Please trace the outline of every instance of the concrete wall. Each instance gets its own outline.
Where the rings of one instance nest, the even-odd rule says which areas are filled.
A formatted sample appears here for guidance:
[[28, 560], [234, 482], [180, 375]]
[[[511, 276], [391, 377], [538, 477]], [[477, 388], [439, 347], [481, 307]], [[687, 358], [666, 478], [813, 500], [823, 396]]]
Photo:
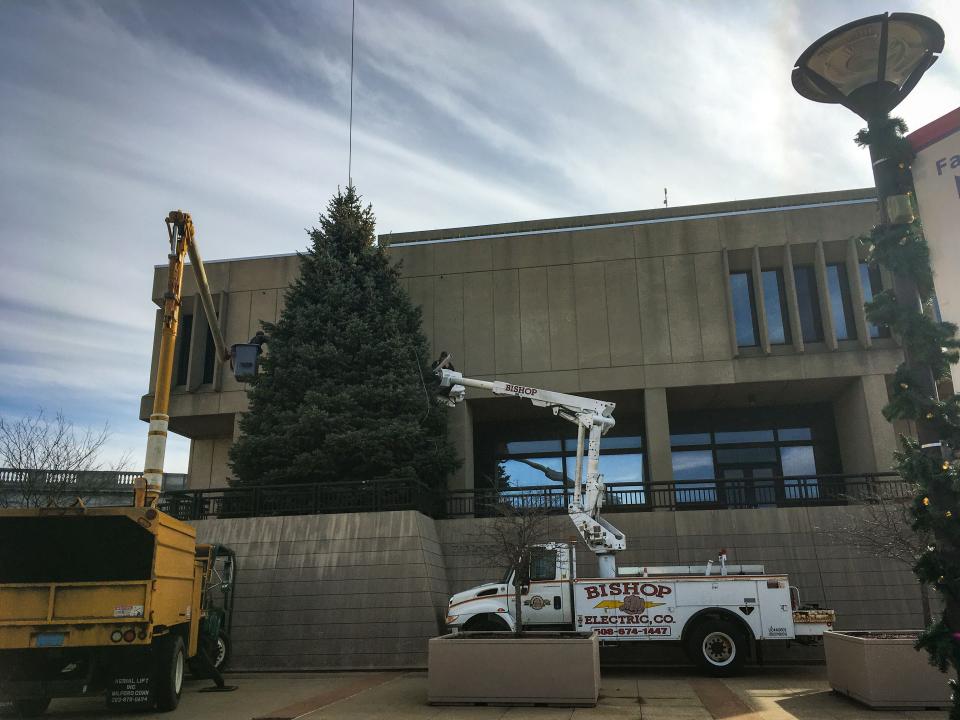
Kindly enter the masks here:
[[238, 552], [238, 566], [232, 668], [243, 670], [378, 668], [426, 666], [426, 641], [439, 632], [449, 594], [434, 521], [413, 511], [370, 514], [352, 514], [202, 521], [195, 523], [201, 540], [224, 543]]
[[[201, 540], [224, 543], [239, 553], [232, 667], [239, 670], [302, 670], [425, 666], [427, 640], [440, 632], [449, 594], [501, 577], [502, 568], [490, 566], [478, 551], [484, 519], [433, 520], [412, 511], [404, 512], [200, 521], [196, 523]], [[842, 507], [614, 514], [606, 517], [628, 536], [628, 549], [617, 558], [621, 565], [703, 563], [724, 546], [732, 563], [764, 563], [769, 572], [787, 572], [804, 600], [838, 610], [838, 628], [857, 629], [920, 628], [919, 589], [909, 568], [862, 554], [826, 531], [861, 511]], [[566, 516], [550, 517], [547, 539], [571, 539], [575, 534]], [[595, 559], [581, 546], [578, 551], [581, 577], [595, 573]]]

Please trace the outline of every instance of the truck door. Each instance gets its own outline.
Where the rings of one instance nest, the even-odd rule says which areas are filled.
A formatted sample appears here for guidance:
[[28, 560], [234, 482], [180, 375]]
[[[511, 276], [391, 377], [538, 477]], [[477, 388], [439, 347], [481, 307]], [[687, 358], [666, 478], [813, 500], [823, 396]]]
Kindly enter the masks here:
[[569, 584], [570, 573], [569, 564], [569, 548], [561, 544], [551, 544], [533, 548], [530, 565], [529, 582], [522, 598], [523, 606], [523, 625], [560, 624], [570, 622], [571, 616]]

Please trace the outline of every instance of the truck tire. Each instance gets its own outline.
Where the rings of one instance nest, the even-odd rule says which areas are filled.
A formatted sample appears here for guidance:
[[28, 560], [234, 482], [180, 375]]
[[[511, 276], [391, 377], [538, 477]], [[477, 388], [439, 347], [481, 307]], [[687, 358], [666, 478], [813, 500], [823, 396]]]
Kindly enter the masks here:
[[507, 622], [496, 616], [496, 615], [479, 615], [469, 620], [464, 626], [464, 631], [473, 632], [498, 631], [507, 632], [510, 628]]
[[691, 631], [687, 639], [686, 650], [688, 656], [704, 673], [716, 677], [728, 677], [738, 674], [741, 670], [746, 658], [748, 643], [742, 629], [732, 622], [720, 619], [708, 619], [697, 624]]
[[230, 640], [226, 633], [219, 631], [216, 643], [213, 646], [213, 654], [212, 658], [214, 666], [218, 671], [224, 671], [228, 664], [230, 659]]
[[172, 711], [177, 708], [181, 696], [186, 660], [183, 639], [179, 635], [171, 634], [163, 637], [155, 642], [155, 680], [157, 709], [162, 712]]
[[29, 698], [23, 699], [15, 700], [13, 704], [16, 716], [22, 718], [32, 718], [41, 716], [46, 713], [51, 701], [51, 698]]

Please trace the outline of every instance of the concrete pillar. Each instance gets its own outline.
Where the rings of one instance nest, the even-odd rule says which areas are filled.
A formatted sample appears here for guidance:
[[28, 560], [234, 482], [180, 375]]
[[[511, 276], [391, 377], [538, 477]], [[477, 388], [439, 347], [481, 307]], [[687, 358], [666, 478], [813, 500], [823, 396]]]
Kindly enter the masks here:
[[815, 268], [824, 337], [827, 347], [832, 350], [838, 350], [838, 342], [831, 307], [823, 242], [818, 240], [815, 247]]
[[762, 349], [765, 354], [771, 354], [771, 345], [768, 334], [768, 329], [762, 272], [758, 245], [753, 247], [751, 269], [754, 288], [754, 299], [757, 317], [758, 340]]
[[731, 289], [729, 254], [727, 248], [723, 248], [721, 253], [724, 278], [726, 292], [727, 318], [729, 333], [731, 352], [734, 358], [739, 357], [739, 347], [737, 342], [735, 317], [733, 308], [732, 287]]
[[890, 471], [893, 453], [896, 449], [896, 437], [892, 425], [882, 416], [882, 410], [888, 399], [885, 377], [881, 375], [865, 375], [853, 380], [834, 402], [834, 412], [844, 473], [865, 473]]
[[665, 483], [673, 481], [670, 441], [670, 432], [665, 388], [646, 388], [644, 392], [645, 446], [649, 482]]
[[804, 352], [804, 346], [803, 333], [800, 316], [791, 246], [788, 242], [784, 245], [783, 270], [785, 290], [794, 350], [799, 353]]
[[474, 487], [474, 452], [472, 411], [469, 402], [464, 402], [449, 411], [448, 418], [448, 431], [458, 457], [462, 459], [462, 466], [448, 478], [448, 490], [470, 489]]
[[864, 306], [865, 298], [860, 275], [858, 248], [857, 250], [858, 241], [854, 238], [848, 238], [845, 259], [846, 270], [850, 287], [852, 310], [856, 329], [861, 347], [869, 349], [872, 343]]

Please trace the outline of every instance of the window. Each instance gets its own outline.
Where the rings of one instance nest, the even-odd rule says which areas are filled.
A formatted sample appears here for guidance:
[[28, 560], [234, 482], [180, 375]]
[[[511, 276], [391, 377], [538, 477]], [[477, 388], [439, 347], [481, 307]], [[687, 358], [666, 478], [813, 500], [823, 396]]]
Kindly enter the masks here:
[[717, 504], [728, 507], [766, 507], [819, 496], [817, 472], [839, 472], [839, 460], [835, 446], [835, 430], [826, 413], [828, 406], [811, 405], [807, 406], [779, 407], [698, 412], [671, 417], [671, 424], [682, 432], [671, 435], [674, 496], [676, 504]]
[[738, 347], [748, 347], [757, 346], [759, 336], [756, 318], [756, 312], [753, 297], [753, 283], [751, 274], [747, 272], [737, 272], [730, 275], [731, 290], [737, 342]]
[[207, 384], [212, 383], [214, 378], [214, 372], [216, 356], [215, 348], [212, 333], [208, 328], [206, 339], [204, 355], [202, 383]]
[[538, 547], [532, 549], [531, 555], [529, 580], [534, 581], [539, 581], [554, 580], [556, 577], [557, 561], [557, 550]]
[[[871, 302], [883, 289], [879, 266], [871, 266], [864, 261], [859, 264], [859, 270], [862, 288], [865, 302]], [[890, 331], [888, 327], [868, 323], [870, 337], [875, 338], [890, 337]]]
[[[479, 432], [477, 451], [478, 487], [492, 484], [502, 498], [516, 505], [561, 508], [568, 504], [575, 478], [577, 439], [566, 435], [571, 429], [565, 422], [559, 427], [552, 423], [548, 426], [532, 424], [514, 428], [512, 424], [499, 423]], [[629, 434], [603, 437], [598, 468], [607, 486], [606, 506], [644, 504], [646, 500], [644, 485], [644, 460], [641, 434]], [[494, 477], [493, 482], [481, 469], [491, 461], [478, 460], [482, 454], [493, 461]], [[585, 439], [582, 478], [586, 478], [587, 464]], [[630, 432], [629, 423], [622, 423], [624, 433]], [[522, 438], [501, 440], [504, 435]]]
[[832, 264], [827, 266], [827, 281], [831, 315], [833, 320], [837, 339], [842, 340], [853, 339], [857, 338], [846, 269], [844, 264]]
[[187, 384], [190, 355], [193, 315], [181, 316], [177, 333], [177, 359], [176, 363], [174, 385], [177, 386], [183, 386]]
[[769, 342], [774, 345], [787, 344], [791, 339], [782, 269], [774, 269], [762, 271], [762, 281]]
[[802, 338], [806, 342], [818, 342], [823, 341], [823, 330], [815, 272], [812, 266], [799, 265], [794, 267], [794, 271]]

